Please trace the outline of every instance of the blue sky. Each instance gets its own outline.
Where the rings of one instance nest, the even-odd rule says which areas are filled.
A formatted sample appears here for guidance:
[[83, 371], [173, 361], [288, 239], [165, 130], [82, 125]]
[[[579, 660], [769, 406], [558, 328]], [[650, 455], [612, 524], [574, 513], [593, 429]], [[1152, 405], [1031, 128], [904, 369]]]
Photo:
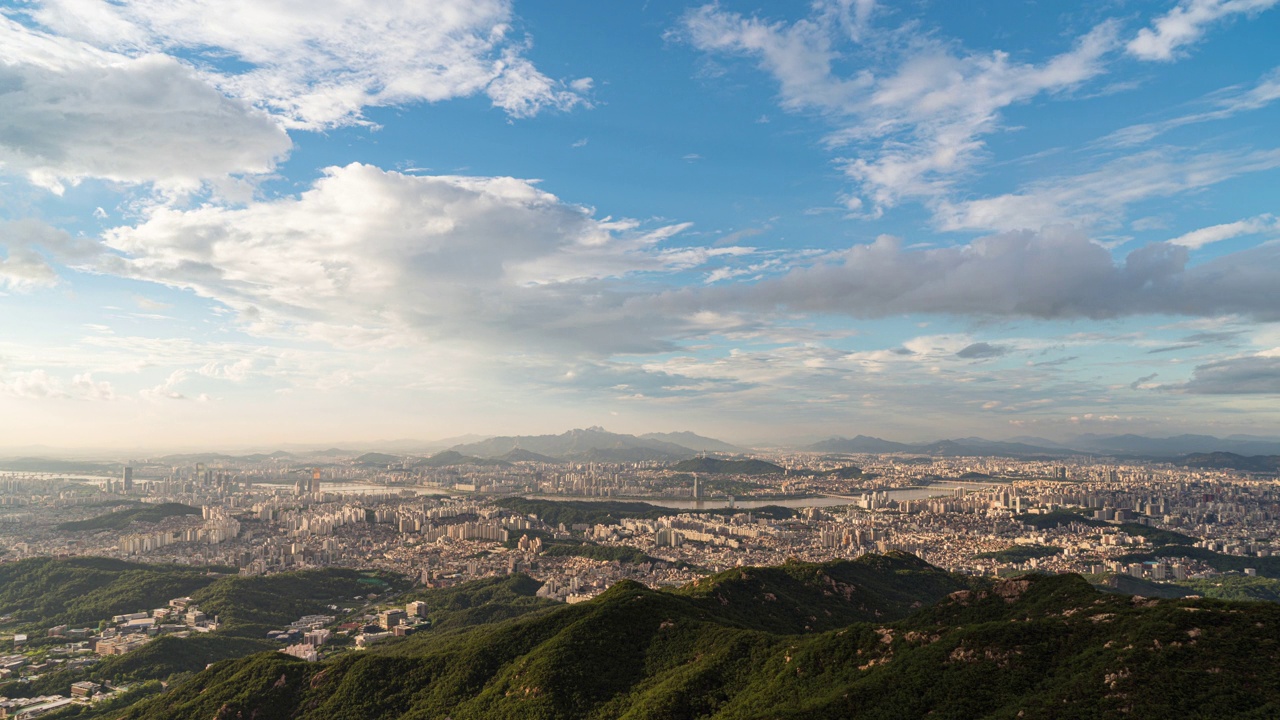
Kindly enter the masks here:
[[595, 424], [626, 432], [685, 429], [752, 443], [863, 433], [908, 440], [963, 436], [1068, 438], [1081, 433], [1280, 435], [1280, 212], [1275, 205], [1280, 169], [1280, 0], [1198, 0], [1078, 3], [821, 0], [808, 4], [463, 1], [338, 3], [231, 0], [0, 0], [0, 446], [156, 447], [235, 446], [541, 432]]

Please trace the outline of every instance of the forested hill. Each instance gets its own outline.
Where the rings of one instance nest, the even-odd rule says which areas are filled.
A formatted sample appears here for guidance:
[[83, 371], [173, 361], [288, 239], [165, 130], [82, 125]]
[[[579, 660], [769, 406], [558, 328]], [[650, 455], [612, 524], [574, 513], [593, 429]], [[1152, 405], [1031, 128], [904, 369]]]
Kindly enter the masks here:
[[682, 461], [671, 468], [677, 472], [689, 472], [719, 474], [764, 475], [785, 473], [785, 469], [775, 464], [757, 459], [737, 460], [728, 460], [706, 457], [701, 457]]
[[1209, 600], [1153, 600], [1098, 592], [1078, 576], [1029, 576], [1000, 582], [953, 576], [903, 554], [816, 565], [795, 563], [776, 568], [741, 568], [675, 591], [655, 591], [625, 580], [590, 602], [546, 610], [515, 619], [442, 633], [426, 633], [319, 663], [304, 663], [273, 652], [218, 664], [122, 715], [133, 720], [223, 719], [536, 718], [1079, 718], [1275, 718], [1280, 707], [1280, 606], [1268, 603], [1232, 603]]
[[155, 523], [170, 517], [201, 515], [202, 509], [178, 503], [164, 503], [156, 505], [143, 504], [126, 510], [111, 512], [85, 520], [68, 522], [58, 525], [57, 529], [62, 531], [121, 530], [136, 522], [147, 523]]
[[200, 568], [132, 563], [108, 558], [32, 558], [13, 563], [0, 564], [0, 615], [10, 615], [19, 629], [42, 633], [48, 627], [61, 624], [97, 626], [98, 622], [118, 614], [147, 610], [164, 604], [171, 598], [186, 596], [217, 581], [216, 569], [231, 573], [231, 568]]

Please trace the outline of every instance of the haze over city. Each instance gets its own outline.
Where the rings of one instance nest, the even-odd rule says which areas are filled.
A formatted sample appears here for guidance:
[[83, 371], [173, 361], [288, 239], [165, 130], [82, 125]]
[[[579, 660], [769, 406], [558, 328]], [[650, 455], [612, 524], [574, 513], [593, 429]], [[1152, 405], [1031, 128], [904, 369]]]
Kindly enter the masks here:
[[236, 448], [563, 431], [598, 424], [625, 433], [689, 429], [749, 446], [862, 433], [910, 442], [962, 436], [1068, 438], [1087, 433], [1275, 435], [1280, 431], [1280, 252], [1274, 190], [1280, 169], [1276, 2], [1269, 0], [1073, 4], [838, 1], [790, 4], [430, 2], [312, 3], [303, 19], [272, 3], [0, 2], [0, 443], [8, 447]]

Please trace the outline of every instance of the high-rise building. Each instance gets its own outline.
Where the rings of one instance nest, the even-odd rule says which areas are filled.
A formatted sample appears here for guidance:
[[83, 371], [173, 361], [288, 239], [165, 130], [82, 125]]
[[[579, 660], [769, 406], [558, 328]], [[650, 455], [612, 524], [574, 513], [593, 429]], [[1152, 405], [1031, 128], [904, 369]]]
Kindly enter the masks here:
[[133, 485], [133, 469], [130, 465], [123, 468], [122, 483], [122, 488], [124, 493], [128, 493], [132, 491]]

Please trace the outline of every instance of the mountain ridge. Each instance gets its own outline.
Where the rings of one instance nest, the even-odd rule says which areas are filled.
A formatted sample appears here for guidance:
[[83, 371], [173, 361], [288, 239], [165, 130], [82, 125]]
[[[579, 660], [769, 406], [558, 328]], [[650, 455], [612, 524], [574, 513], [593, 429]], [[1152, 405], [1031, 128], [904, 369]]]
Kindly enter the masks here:
[[567, 459], [578, 458], [589, 460], [630, 462], [635, 461], [658, 460], [668, 461], [685, 459], [698, 454], [694, 449], [666, 441], [610, 432], [600, 427], [574, 429], [558, 435], [516, 436], [499, 436], [475, 443], [453, 446], [452, 450], [464, 454], [490, 458], [499, 457], [516, 450], [525, 450], [545, 456]]
[[121, 715], [130, 720], [176, 720], [194, 717], [305, 720], [361, 718], [660, 718], [949, 717], [1096, 718], [1129, 717], [1268, 717], [1280, 704], [1280, 605], [1206, 600], [1156, 600], [1101, 593], [1078, 575], [1034, 575], [998, 580], [954, 576], [906, 554], [890, 554], [828, 564], [792, 563], [773, 568], [737, 568], [674, 591], [655, 590], [623, 579], [591, 601], [532, 612], [503, 622], [440, 633], [429, 632], [315, 664], [271, 653], [217, 663], [154, 699], [142, 701]]

